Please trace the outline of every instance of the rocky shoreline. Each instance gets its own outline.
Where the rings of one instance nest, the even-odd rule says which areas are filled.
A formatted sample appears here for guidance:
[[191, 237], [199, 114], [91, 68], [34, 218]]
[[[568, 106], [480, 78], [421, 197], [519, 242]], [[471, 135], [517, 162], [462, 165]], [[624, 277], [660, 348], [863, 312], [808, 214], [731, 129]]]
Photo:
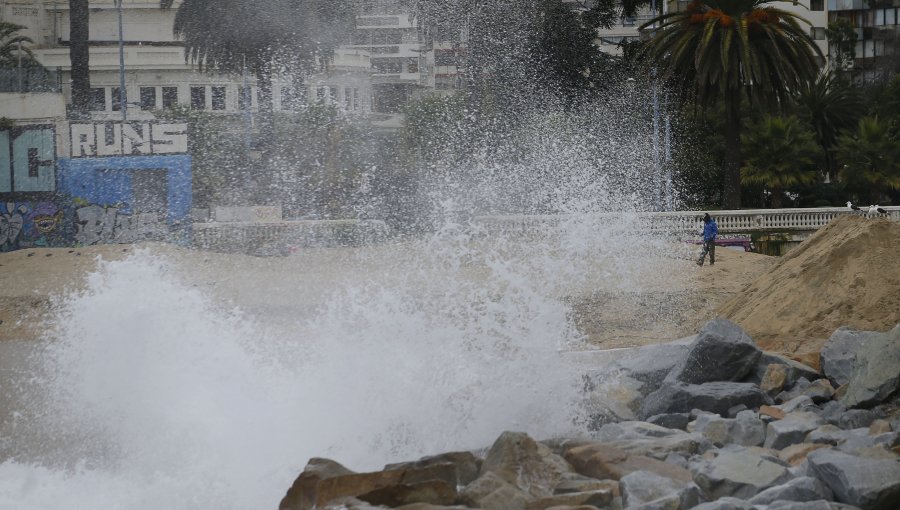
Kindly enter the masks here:
[[708, 322], [691, 341], [647, 346], [585, 376], [585, 405], [590, 411], [589, 433], [583, 437], [536, 440], [521, 432], [504, 432], [486, 452], [451, 452], [385, 467], [381, 472], [355, 473], [330, 459], [312, 458], [280, 503], [280, 510], [402, 508], [406, 510], [426, 510], [478, 508], [488, 510], [696, 509], [701, 510], [819, 510], [836, 509], [893, 510], [900, 508], [900, 414], [897, 407], [900, 384], [900, 325], [885, 333], [837, 329], [823, 348], [816, 368], [774, 353], [761, 351], [739, 326], [722, 318]]

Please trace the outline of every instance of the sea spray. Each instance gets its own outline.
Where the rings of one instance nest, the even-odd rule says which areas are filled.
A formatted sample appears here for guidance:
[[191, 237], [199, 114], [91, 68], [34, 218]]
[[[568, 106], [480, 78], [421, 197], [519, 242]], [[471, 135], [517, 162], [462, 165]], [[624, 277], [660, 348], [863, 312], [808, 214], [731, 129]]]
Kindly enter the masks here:
[[[310, 456], [329, 456], [357, 469], [377, 469], [382, 464], [446, 450], [485, 447], [504, 429], [524, 430], [539, 437], [570, 433], [579, 423], [573, 403], [578, 376], [564, 365], [556, 351], [574, 336], [565, 305], [541, 293], [521, 267], [489, 250], [463, 249], [480, 243], [451, 227], [425, 242], [399, 247], [403, 251], [413, 250], [418, 264], [390, 283], [364, 281], [334, 289], [312, 316], [297, 316], [293, 333], [274, 337], [264, 321], [221, 306], [207, 294], [183, 282], [174, 265], [146, 250], [120, 262], [108, 262], [88, 278], [87, 288], [62, 300], [54, 331], [34, 362], [39, 374], [28, 400], [39, 407], [28, 440], [44, 444], [32, 459], [27, 444], [0, 468], [7, 475], [1, 493], [19, 508], [38, 507], [53, 494], [79, 508], [105, 507], [110, 508], [229, 508], [272, 507]], [[475, 265], [477, 277], [461, 276]]]

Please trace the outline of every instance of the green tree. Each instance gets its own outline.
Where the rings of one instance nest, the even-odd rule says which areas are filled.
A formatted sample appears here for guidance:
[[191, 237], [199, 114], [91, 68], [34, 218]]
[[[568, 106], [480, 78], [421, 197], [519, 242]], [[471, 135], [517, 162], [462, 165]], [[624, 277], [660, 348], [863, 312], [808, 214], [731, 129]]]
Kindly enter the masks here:
[[[272, 140], [274, 134], [273, 79], [283, 70], [297, 78], [330, 61], [336, 48], [348, 32], [354, 19], [353, 0], [184, 0], [178, 8], [173, 29], [176, 36], [180, 37], [186, 47], [186, 58], [195, 63], [203, 70], [225, 73], [250, 72], [256, 77], [259, 91], [260, 140], [265, 143]], [[170, 8], [175, 0], [161, 0], [162, 8]]]
[[789, 103], [792, 95], [803, 83], [814, 79], [818, 71], [816, 56], [820, 53], [801, 24], [803, 20], [794, 14], [777, 8], [764, 5], [764, 0], [693, 0], [685, 10], [660, 16], [642, 26], [643, 31], [656, 24], [657, 28], [645, 46], [645, 54], [658, 66], [662, 77], [671, 80], [683, 91], [693, 93], [701, 106], [709, 105], [718, 98], [725, 102], [725, 125], [726, 155], [723, 205], [727, 208], [740, 208], [741, 164], [741, 99], [746, 96], [754, 107], [783, 107]]
[[90, 81], [89, 25], [90, 15], [89, 0], [69, 0], [69, 13], [70, 45], [69, 49], [71, 68], [71, 83], [72, 113], [78, 116], [87, 116], [91, 106]]
[[463, 93], [447, 96], [433, 95], [411, 103], [405, 107], [406, 123], [399, 133], [407, 161], [412, 166], [417, 161], [430, 165], [440, 163], [453, 163], [466, 153], [460, 149], [468, 143], [467, 128], [466, 103]]
[[848, 129], [852, 129], [863, 112], [863, 102], [858, 90], [847, 82], [837, 78], [831, 74], [821, 74], [817, 80], [803, 84], [797, 97], [798, 114], [808, 123], [815, 133], [816, 140], [821, 148], [826, 171], [833, 176], [836, 169], [832, 150], [839, 132]]
[[855, 133], [846, 133], [838, 137], [835, 155], [840, 168], [838, 174], [841, 184], [859, 200], [868, 199], [875, 205], [889, 188], [900, 189], [900, 139], [891, 133], [889, 124], [875, 116], [868, 116], [860, 119]]
[[843, 73], [855, 59], [855, 48], [858, 36], [849, 19], [845, 18], [838, 18], [834, 21], [829, 23], [825, 31], [829, 50], [829, 63], [832, 69], [838, 73]]
[[31, 39], [23, 35], [17, 33], [27, 27], [6, 22], [0, 21], [0, 67], [5, 68], [17, 67], [21, 61], [23, 65], [34, 65], [34, 60], [30, 48], [25, 45], [34, 43]]
[[478, 0], [407, 0], [417, 14], [421, 31], [427, 38], [460, 32], [464, 27], [467, 32], [465, 66], [470, 93], [477, 94], [484, 91], [499, 96], [516, 94], [535, 85], [540, 85], [542, 93], [557, 92], [564, 97], [570, 97], [586, 90], [606, 87], [615, 75], [611, 72], [619, 60], [600, 51], [594, 43], [597, 28], [610, 26], [620, 18], [621, 7], [613, 0], [598, 2], [588, 9], [583, 3], [565, 2], [561, 0], [496, 0], [489, 2]]
[[789, 191], [796, 186], [812, 184], [817, 180], [816, 157], [820, 152], [814, 140], [812, 132], [795, 116], [781, 117], [765, 116], [759, 122], [751, 124], [741, 139], [747, 155], [744, 165], [741, 169], [741, 181], [746, 184], [761, 184], [772, 194], [771, 205], [776, 208], [781, 207], [785, 191]]

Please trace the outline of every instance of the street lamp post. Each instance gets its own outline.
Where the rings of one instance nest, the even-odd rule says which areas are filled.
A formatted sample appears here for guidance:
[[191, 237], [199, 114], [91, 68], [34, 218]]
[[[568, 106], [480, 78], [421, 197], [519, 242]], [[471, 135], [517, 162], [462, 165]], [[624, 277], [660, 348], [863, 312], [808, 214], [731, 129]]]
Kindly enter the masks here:
[[119, 52], [119, 76], [120, 80], [119, 95], [120, 108], [122, 113], [122, 121], [127, 120], [127, 96], [125, 86], [125, 67], [124, 46], [123, 23], [123, 0], [116, 0], [118, 20]]

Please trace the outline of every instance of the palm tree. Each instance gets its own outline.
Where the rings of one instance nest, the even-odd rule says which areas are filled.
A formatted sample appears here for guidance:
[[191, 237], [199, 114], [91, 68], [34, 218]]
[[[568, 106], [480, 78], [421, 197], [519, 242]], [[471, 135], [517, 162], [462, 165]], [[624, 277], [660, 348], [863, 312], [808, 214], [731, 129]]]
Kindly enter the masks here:
[[[259, 92], [260, 139], [265, 142], [274, 138], [273, 78], [278, 74], [277, 68], [290, 68], [299, 75], [327, 63], [346, 32], [339, 28], [346, 28], [353, 18], [352, 0], [184, 0], [177, 9], [173, 32], [184, 41], [186, 48], [186, 58], [195, 63], [203, 70], [227, 73], [251, 72], [256, 76]], [[175, 0], [160, 0], [163, 8], [171, 8]]]
[[90, 88], [89, 43], [89, 19], [90, 15], [89, 0], [69, 0], [70, 32], [70, 48], [72, 111], [77, 115], [86, 115], [90, 108], [91, 99]]
[[816, 56], [822, 55], [800, 23], [805, 20], [792, 13], [770, 6], [764, 6], [766, 0], [693, 0], [684, 11], [662, 15], [643, 25], [641, 29], [656, 27], [644, 50], [646, 55], [658, 66], [662, 77], [673, 80], [682, 90], [694, 93], [700, 105], [706, 106], [720, 99], [724, 102], [726, 114], [725, 130], [726, 148], [724, 194], [724, 207], [740, 208], [741, 110], [742, 97], [746, 96], [754, 107], [787, 106], [792, 95], [802, 84], [815, 78], [818, 70]]
[[822, 150], [826, 171], [833, 176], [836, 169], [832, 150], [839, 132], [846, 129], [852, 129], [863, 111], [863, 101], [857, 89], [831, 74], [823, 73], [816, 81], [807, 83], [802, 86], [797, 97], [798, 112], [813, 129], [816, 139]]
[[880, 120], [877, 116], [871, 117], [866, 116], [860, 119], [855, 133], [844, 134], [838, 137], [834, 155], [841, 167], [838, 173], [839, 179], [848, 191], [855, 193], [859, 199], [869, 198], [873, 204], [877, 203], [882, 192], [886, 188], [900, 189], [900, 140], [893, 136], [888, 122]]
[[7, 22], [0, 21], [0, 68], [4, 68], [17, 67], [20, 62], [27, 65], [34, 62], [32, 53], [28, 47], [23, 45], [33, 43], [32, 39], [17, 33], [26, 27]]
[[814, 183], [818, 177], [815, 165], [819, 150], [813, 137], [813, 133], [794, 116], [784, 117], [765, 116], [760, 122], [750, 125], [747, 133], [742, 136], [742, 143], [747, 155], [746, 162], [741, 169], [741, 181], [746, 184], [763, 184], [772, 194], [772, 207], [780, 208], [784, 192], [798, 185]]

